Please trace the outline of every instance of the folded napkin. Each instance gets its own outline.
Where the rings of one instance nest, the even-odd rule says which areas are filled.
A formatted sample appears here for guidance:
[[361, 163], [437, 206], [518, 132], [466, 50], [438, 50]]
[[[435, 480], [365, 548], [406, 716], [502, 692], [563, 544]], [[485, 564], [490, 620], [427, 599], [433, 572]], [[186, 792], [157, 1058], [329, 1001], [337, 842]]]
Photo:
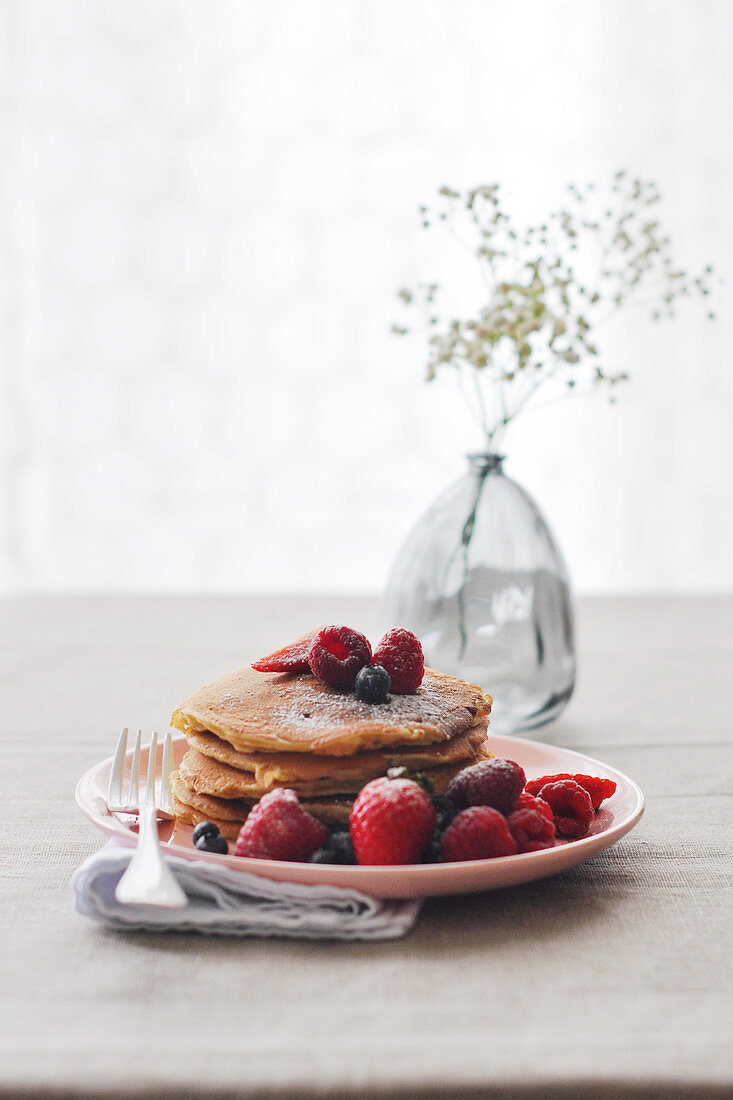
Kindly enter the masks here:
[[116, 929], [196, 932], [242, 936], [278, 936], [313, 939], [376, 940], [397, 938], [408, 932], [415, 923], [421, 904], [419, 900], [382, 900], [370, 898], [354, 890], [323, 885], [304, 885], [273, 881], [259, 876], [204, 862], [167, 855], [166, 861], [189, 899], [185, 909], [167, 909], [150, 906], [121, 904], [115, 897], [115, 888], [133, 854], [133, 850], [112, 839], [76, 871], [72, 881], [77, 911]]

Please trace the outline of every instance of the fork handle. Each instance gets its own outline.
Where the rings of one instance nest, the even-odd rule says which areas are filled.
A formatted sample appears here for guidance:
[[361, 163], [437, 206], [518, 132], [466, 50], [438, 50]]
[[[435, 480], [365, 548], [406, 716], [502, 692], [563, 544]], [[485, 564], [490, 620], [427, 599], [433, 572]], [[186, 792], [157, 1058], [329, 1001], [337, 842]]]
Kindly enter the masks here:
[[127, 904], [144, 904], [175, 908], [182, 908], [188, 905], [188, 899], [167, 865], [160, 850], [155, 805], [144, 803], [139, 808], [139, 833], [137, 845], [131, 861], [116, 888], [115, 895], [118, 901]]

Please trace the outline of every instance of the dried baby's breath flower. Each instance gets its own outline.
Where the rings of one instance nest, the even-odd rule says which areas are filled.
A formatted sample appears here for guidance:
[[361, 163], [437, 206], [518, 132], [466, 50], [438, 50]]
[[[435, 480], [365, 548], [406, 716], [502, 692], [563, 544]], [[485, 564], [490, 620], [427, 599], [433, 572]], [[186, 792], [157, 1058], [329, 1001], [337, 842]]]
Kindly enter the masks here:
[[[647, 309], [653, 320], [675, 317], [675, 304], [683, 297], [709, 298], [714, 270], [709, 265], [694, 279], [672, 261], [669, 242], [652, 210], [661, 198], [655, 184], [618, 171], [605, 198], [594, 184], [568, 186], [568, 204], [538, 225], [519, 229], [501, 207], [498, 184], [484, 185], [465, 192], [441, 186], [436, 208], [419, 207], [425, 229], [442, 223], [468, 248], [479, 264], [485, 295], [473, 317], [461, 318], [440, 315], [436, 305], [441, 290], [437, 283], [424, 283], [398, 291], [404, 307], [420, 310], [428, 346], [427, 379], [432, 380], [445, 370], [455, 372], [478, 419], [489, 449], [495, 449], [508, 424], [552, 381], [567, 393], [590, 387], [604, 387], [613, 397], [616, 386], [627, 379], [626, 373], [605, 367], [595, 332], [622, 307], [633, 304]], [[396, 323], [392, 331], [399, 335], [411, 335], [417, 329]]]

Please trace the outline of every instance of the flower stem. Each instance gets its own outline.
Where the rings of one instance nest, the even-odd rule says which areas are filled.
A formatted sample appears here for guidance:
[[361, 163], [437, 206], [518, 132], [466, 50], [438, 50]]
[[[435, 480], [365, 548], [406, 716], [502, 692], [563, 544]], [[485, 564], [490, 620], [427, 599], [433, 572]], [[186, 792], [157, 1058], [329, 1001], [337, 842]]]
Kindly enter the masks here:
[[471, 509], [463, 527], [461, 536], [462, 558], [462, 575], [457, 597], [458, 617], [458, 626], [460, 641], [458, 657], [462, 660], [465, 655], [467, 643], [465, 592], [468, 576], [469, 552], [474, 531], [477, 514], [486, 478], [491, 467], [487, 465], [478, 471], [477, 481], [475, 486]]

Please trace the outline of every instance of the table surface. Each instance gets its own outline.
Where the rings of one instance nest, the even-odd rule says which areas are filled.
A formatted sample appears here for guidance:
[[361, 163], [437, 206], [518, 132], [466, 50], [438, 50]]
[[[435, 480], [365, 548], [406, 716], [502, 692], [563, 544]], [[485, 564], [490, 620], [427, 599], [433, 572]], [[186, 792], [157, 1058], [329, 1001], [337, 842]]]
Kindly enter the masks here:
[[377, 608], [372, 600], [343, 598], [99, 598], [15, 599], [0, 604], [3, 859], [0, 868], [3, 964], [0, 988], [0, 1094], [4, 1096], [163, 1097], [497, 1097], [713, 1097], [733, 1095], [730, 912], [732, 598], [586, 600], [578, 606], [579, 680], [575, 696], [560, 720], [528, 735], [596, 756], [637, 779], [648, 799], [641, 825], [608, 852], [564, 875], [514, 889], [426, 902], [414, 932], [401, 941], [367, 945], [109, 932], [75, 913], [68, 890], [71, 873], [103, 840], [73, 805], [78, 775], [111, 750], [121, 725], [164, 728], [173, 706], [194, 687], [251, 660], [319, 621], [347, 621], [374, 635]]

